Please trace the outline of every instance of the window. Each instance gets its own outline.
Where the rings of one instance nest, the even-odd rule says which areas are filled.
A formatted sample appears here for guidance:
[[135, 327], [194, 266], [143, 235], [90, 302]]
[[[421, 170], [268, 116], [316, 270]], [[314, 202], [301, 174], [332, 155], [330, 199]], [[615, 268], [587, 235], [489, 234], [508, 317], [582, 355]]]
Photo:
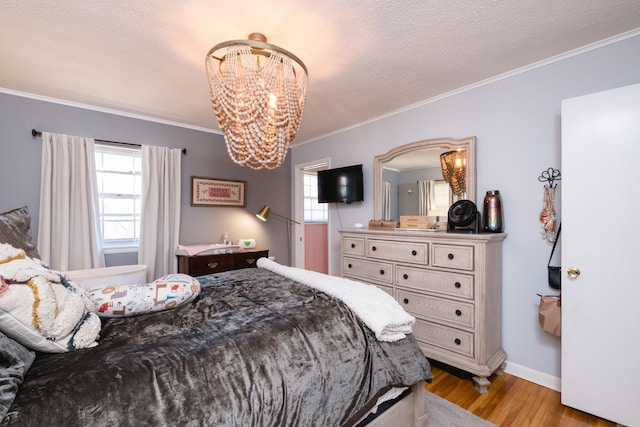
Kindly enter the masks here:
[[95, 156], [99, 203], [100, 226], [105, 247], [122, 246], [137, 246], [139, 242], [141, 201], [141, 148], [119, 147], [95, 143]]
[[315, 173], [305, 172], [304, 175], [304, 222], [327, 222], [328, 218], [328, 213], [327, 204], [322, 204], [318, 203], [317, 180], [317, 176]]

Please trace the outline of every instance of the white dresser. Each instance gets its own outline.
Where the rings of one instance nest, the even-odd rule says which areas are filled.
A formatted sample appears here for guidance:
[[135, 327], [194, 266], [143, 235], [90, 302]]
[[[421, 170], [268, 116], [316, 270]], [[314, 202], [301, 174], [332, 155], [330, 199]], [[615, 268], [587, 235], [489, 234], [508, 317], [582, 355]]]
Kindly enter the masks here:
[[488, 379], [494, 372], [502, 373], [506, 356], [501, 344], [501, 278], [502, 242], [507, 235], [486, 233], [476, 234], [419, 231], [382, 231], [362, 229], [341, 229], [341, 272], [343, 277], [377, 285], [392, 295], [416, 320], [413, 333], [426, 356], [473, 374], [476, 388], [485, 394], [490, 383]]

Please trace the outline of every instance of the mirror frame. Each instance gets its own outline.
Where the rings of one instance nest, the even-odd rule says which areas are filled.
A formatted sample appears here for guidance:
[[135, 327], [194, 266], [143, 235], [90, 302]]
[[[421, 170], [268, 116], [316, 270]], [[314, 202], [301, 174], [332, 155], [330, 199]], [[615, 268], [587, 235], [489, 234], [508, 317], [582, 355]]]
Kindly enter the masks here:
[[449, 138], [441, 138], [429, 139], [415, 142], [396, 147], [384, 154], [375, 156], [374, 161], [374, 219], [378, 219], [382, 218], [381, 193], [382, 169], [383, 163], [392, 159], [399, 155], [406, 154], [421, 149], [450, 147], [452, 150], [459, 149], [466, 149], [467, 157], [467, 166], [466, 199], [470, 200], [476, 203], [476, 153], [475, 149], [476, 141], [476, 136], [459, 139]]

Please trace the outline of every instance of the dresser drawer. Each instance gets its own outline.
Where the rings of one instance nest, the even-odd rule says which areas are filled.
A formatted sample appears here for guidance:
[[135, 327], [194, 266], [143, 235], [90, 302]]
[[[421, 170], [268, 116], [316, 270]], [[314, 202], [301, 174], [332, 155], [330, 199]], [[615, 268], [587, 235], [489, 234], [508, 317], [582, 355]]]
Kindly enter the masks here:
[[199, 276], [219, 272], [227, 271], [233, 269], [233, 257], [228, 256], [211, 255], [213, 256], [199, 256], [189, 257], [188, 262], [188, 274], [192, 276]]
[[473, 246], [465, 246], [434, 244], [432, 246], [432, 265], [435, 267], [441, 267], [474, 271], [474, 250]]
[[233, 268], [236, 269], [249, 268], [253, 268], [257, 267], [256, 263], [259, 258], [264, 257], [268, 257], [268, 250], [263, 252], [237, 253], [233, 254]]
[[361, 277], [359, 277], [347, 274], [343, 274], [343, 278], [359, 282], [366, 283], [370, 285], [375, 286], [387, 293], [391, 296], [395, 298], [394, 290], [393, 286], [389, 286], [381, 284], [376, 281]]
[[390, 295], [390, 296], [394, 297], [394, 292], [393, 287], [386, 286], [382, 285], [374, 285], [376, 286]]
[[473, 304], [449, 300], [436, 297], [417, 294], [399, 289], [397, 292], [397, 300], [405, 310], [413, 315], [438, 322], [470, 328], [474, 328], [474, 306]]
[[392, 264], [386, 263], [367, 261], [356, 258], [343, 257], [343, 274], [345, 275], [356, 276], [364, 280], [369, 279], [373, 281], [389, 284], [393, 284], [393, 271]]
[[395, 261], [415, 263], [426, 265], [428, 260], [427, 255], [428, 243], [400, 242], [396, 242], [371, 239], [367, 241], [367, 257], [381, 259], [391, 261]]
[[364, 256], [364, 238], [358, 238], [344, 237], [343, 240], [343, 244], [342, 251], [343, 249], [343, 254], [347, 255], [351, 255]]
[[458, 273], [451, 273], [421, 269], [398, 265], [396, 268], [396, 283], [397, 285], [427, 292], [431, 292], [449, 296], [465, 298], [470, 300], [474, 298], [474, 277]]
[[416, 322], [413, 327], [413, 333], [416, 339], [432, 346], [436, 346], [459, 354], [473, 358], [474, 356], [474, 334], [453, 328], [440, 325], [416, 318]]

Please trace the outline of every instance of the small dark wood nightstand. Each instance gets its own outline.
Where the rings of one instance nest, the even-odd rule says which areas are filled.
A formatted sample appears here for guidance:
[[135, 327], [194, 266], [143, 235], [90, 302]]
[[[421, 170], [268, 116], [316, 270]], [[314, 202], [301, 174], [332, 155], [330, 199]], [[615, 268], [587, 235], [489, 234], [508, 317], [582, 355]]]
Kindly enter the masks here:
[[194, 276], [199, 276], [219, 272], [247, 268], [255, 268], [258, 259], [262, 257], [268, 257], [268, 249], [253, 248], [251, 249], [246, 249], [230, 250], [224, 253], [191, 256], [183, 255], [178, 255], [178, 272]]

